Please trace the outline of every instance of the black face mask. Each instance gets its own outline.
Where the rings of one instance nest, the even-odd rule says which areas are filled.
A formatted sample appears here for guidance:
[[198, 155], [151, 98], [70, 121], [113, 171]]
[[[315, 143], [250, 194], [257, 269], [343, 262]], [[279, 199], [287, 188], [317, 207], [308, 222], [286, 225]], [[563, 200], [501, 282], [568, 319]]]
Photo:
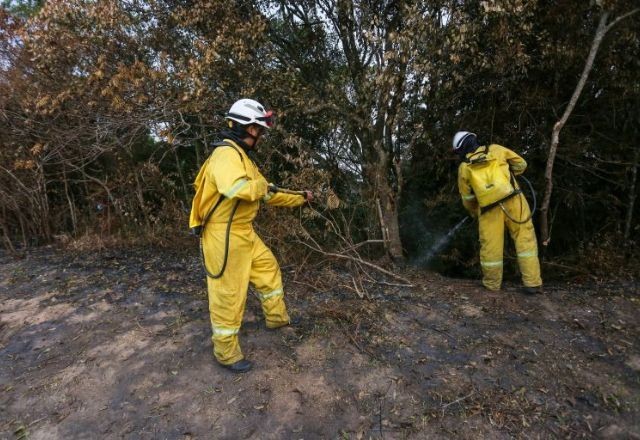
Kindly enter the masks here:
[[242, 132], [238, 130], [234, 129], [225, 129], [220, 132], [220, 137], [230, 139], [237, 143], [239, 145], [246, 151], [253, 149], [251, 146], [247, 144], [244, 140], [245, 137], [250, 136], [246, 131]]
[[463, 141], [462, 145], [457, 152], [461, 159], [464, 159], [467, 154], [472, 152], [476, 150], [480, 145], [476, 136], [469, 136]]

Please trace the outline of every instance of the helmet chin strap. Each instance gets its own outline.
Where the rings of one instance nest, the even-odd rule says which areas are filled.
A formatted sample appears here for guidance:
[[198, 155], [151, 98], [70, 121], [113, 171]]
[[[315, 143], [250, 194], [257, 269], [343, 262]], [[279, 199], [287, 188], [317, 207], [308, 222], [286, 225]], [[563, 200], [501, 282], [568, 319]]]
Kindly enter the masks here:
[[[232, 127], [227, 130], [223, 130], [221, 133], [222, 136], [230, 139], [239, 144], [243, 149], [247, 150], [251, 150], [255, 145], [257, 141], [257, 137], [250, 134], [243, 126], [239, 125], [240, 126]], [[248, 137], [254, 139], [253, 145], [247, 144], [244, 139]], [[240, 130], [236, 129], [241, 126]]]

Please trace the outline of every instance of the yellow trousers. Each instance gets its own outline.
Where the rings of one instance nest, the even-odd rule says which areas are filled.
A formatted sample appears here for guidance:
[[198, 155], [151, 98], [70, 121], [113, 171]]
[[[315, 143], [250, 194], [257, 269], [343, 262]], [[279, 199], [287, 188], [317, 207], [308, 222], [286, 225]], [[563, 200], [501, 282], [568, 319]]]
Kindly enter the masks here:
[[[210, 319], [212, 327], [214, 352], [216, 359], [222, 364], [228, 365], [243, 359], [238, 338], [244, 312], [249, 283], [252, 283], [259, 294], [267, 327], [272, 328], [280, 327], [289, 323], [289, 319], [283, 297], [283, 288], [280, 269], [274, 255], [255, 232], [250, 224], [233, 224], [230, 235], [229, 252], [226, 269], [222, 277], [217, 279], [207, 277]], [[211, 223], [206, 226], [203, 238], [203, 248], [208, 269], [213, 274], [217, 274], [222, 266], [225, 246], [226, 223]]]
[[[483, 275], [483, 283], [486, 288], [492, 290], [499, 290], [502, 282], [503, 269], [504, 228], [505, 224], [509, 233], [515, 244], [518, 262], [524, 286], [535, 287], [542, 285], [536, 237], [532, 221], [530, 220], [523, 224], [515, 223], [506, 216], [499, 205], [482, 214], [479, 216], [480, 259]], [[530, 216], [530, 208], [524, 196], [521, 194], [501, 203], [512, 218], [521, 221]]]

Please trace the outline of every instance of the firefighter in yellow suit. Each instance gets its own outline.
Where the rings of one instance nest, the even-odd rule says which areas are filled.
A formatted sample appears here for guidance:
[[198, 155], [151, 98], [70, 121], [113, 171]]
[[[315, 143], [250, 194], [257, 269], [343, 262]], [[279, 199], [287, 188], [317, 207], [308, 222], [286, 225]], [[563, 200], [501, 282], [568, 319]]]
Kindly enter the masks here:
[[243, 317], [249, 283], [253, 284], [259, 295], [268, 328], [276, 328], [291, 324], [285, 304], [280, 268], [273, 254], [256, 233], [252, 225], [261, 202], [274, 206], [296, 207], [313, 198], [311, 191], [300, 192], [305, 196], [274, 192], [246, 152], [255, 148], [265, 130], [273, 125], [273, 116], [259, 102], [249, 99], [242, 99], [233, 104], [226, 116], [230, 128], [222, 133], [224, 139], [216, 148], [200, 169], [195, 181], [195, 190], [190, 219], [190, 227], [197, 235], [201, 235], [201, 244], [207, 279], [210, 317], [213, 336], [214, 355], [219, 364], [235, 372], [245, 372], [252, 368], [252, 363], [245, 359], [239, 345], [238, 335]]
[[524, 159], [509, 149], [496, 144], [485, 146], [480, 145], [476, 135], [467, 131], [460, 131], [453, 137], [453, 150], [462, 158], [458, 171], [458, 186], [463, 205], [472, 216], [479, 219], [480, 259], [483, 275], [483, 285], [490, 290], [499, 290], [502, 282], [503, 266], [504, 228], [506, 227], [515, 244], [518, 262], [524, 286], [524, 291], [531, 294], [542, 292], [542, 287], [537, 243], [529, 206], [514, 177], [523, 173], [527, 165]]

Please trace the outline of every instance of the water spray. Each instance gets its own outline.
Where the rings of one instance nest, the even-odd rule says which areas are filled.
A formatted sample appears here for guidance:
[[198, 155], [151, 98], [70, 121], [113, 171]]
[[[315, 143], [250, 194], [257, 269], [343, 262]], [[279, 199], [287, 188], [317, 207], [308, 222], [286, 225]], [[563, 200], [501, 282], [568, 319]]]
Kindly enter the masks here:
[[427, 254], [417, 260], [417, 264], [421, 266], [429, 262], [436, 255], [441, 252], [444, 247], [448, 244], [458, 231], [471, 217], [465, 216], [455, 225], [449, 230], [447, 234], [441, 237], [431, 248]]

